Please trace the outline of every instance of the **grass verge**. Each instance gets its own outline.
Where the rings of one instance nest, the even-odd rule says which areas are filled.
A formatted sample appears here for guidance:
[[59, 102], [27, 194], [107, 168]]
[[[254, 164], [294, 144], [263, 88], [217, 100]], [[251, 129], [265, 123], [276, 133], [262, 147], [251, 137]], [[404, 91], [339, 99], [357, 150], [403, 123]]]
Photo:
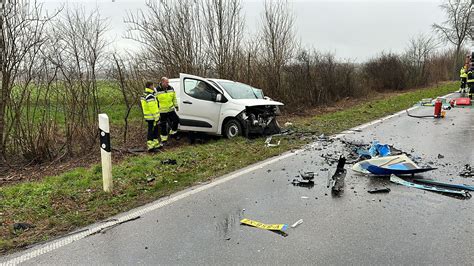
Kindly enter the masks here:
[[[263, 139], [248, 140], [242, 138], [230, 141], [222, 139], [201, 145], [187, 146], [152, 155], [131, 156], [114, 166], [113, 172], [114, 180], [114, 192], [110, 194], [102, 193], [101, 166], [97, 165], [87, 168], [79, 168], [60, 175], [47, 177], [39, 181], [20, 183], [0, 188], [0, 254], [5, 254], [34, 243], [50, 239], [55, 236], [92, 223], [152, 201], [200, 182], [205, 181], [262, 160], [302, 146], [311, 140], [287, 137], [282, 139], [281, 146], [274, 148], [265, 148]], [[329, 135], [410, 107], [422, 98], [444, 95], [457, 89], [458, 83], [449, 83], [430, 88], [421, 89], [387, 97], [383, 99], [368, 101], [346, 109], [312, 117], [294, 118], [293, 123], [294, 129]], [[19, 222], [32, 224], [36, 227], [24, 231], [13, 229], [13, 224]], [[177, 159], [178, 165], [166, 165], [161, 162], [166, 159]]]

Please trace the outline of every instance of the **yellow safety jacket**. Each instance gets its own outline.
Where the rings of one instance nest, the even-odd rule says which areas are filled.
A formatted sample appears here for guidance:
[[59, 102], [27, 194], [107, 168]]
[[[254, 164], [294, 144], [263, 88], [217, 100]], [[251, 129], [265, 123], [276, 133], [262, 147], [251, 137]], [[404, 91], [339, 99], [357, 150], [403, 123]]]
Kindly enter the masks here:
[[154, 89], [145, 88], [145, 90], [141, 98], [141, 104], [143, 112], [144, 118], [145, 120], [152, 121], [158, 121], [160, 117], [159, 107], [159, 103], [156, 98]]
[[467, 73], [467, 83], [474, 83], [474, 69], [470, 69]]
[[177, 103], [176, 94], [173, 87], [169, 86], [165, 89], [160, 86], [159, 85], [156, 89], [156, 93], [159, 104], [160, 109], [160, 113], [167, 113], [175, 110], [175, 107], [178, 107]]
[[468, 70], [463, 66], [460, 71], [460, 78], [467, 78], [468, 74], [467, 75]]

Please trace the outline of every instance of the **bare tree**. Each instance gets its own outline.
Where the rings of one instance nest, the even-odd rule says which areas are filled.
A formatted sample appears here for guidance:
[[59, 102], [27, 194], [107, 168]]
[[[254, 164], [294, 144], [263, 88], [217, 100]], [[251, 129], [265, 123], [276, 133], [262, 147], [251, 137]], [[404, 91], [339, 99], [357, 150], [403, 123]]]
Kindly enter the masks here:
[[410, 66], [412, 67], [410, 75], [414, 80], [414, 85], [424, 84], [429, 76], [427, 72], [427, 67], [429, 60], [432, 56], [438, 45], [438, 43], [433, 36], [428, 36], [424, 34], [419, 34], [419, 35], [410, 39], [404, 55]]
[[291, 58], [296, 47], [294, 27], [294, 16], [286, 0], [266, 0], [264, 6], [264, 11], [262, 17], [262, 26], [260, 35], [261, 45], [262, 43], [261, 50], [263, 60], [269, 75], [267, 79], [268, 87], [274, 89], [277, 93], [281, 93], [282, 68]]
[[0, 27], [1, 31], [0, 38], [0, 60], [1, 80], [0, 103], [0, 155], [4, 161], [6, 158], [6, 145], [8, 138], [8, 133], [6, 116], [8, 107], [11, 103], [11, 97], [15, 82], [22, 71], [31, 71], [33, 65], [36, 60], [36, 55], [40, 48], [45, 44], [47, 37], [45, 33], [47, 24], [57, 13], [51, 16], [44, 12], [41, 5], [35, 1], [17, 0], [7, 2], [3, 0], [0, 18]]
[[125, 37], [136, 41], [142, 44], [148, 57], [147, 60], [151, 62], [150, 67], [163, 74], [170, 76], [176, 75], [180, 72], [184, 72], [198, 74], [204, 74], [208, 64], [208, 60], [204, 52], [204, 39], [202, 33], [202, 22], [199, 5], [200, 1], [176, 0], [148, 0], [146, 3], [146, 11], [141, 10], [136, 13], [129, 13], [125, 21], [128, 25], [128, 31]]
[[472, 0], [448, 0], [440, 6], [445, 13], [447, 20], [440, 24], [433, 24], [433, 28], [440, 35], [442, 39], [454, 45], [455, 47], [455, 56], [453, 68], [454, 73], [457, 73], [457, 68], [460, 63], [460, 54], [462, 47], [469, 35], [469, 34], [473, 12], [473, 4]]
[[237, 62], [238, 58], [241, 54], [241, 49], [240, 45], [243, 37], [244, 20], [242, 18], [241, 12], [242, 8], [240, 0], [206, 0], [202, 6], [202, 16], [204, 23], [204, 35], [206, 39], [207, 48], [206, 51], [210, 58], [212, 66], [215, 70], [216, 74], [221, 78], [235, 79], [237, 72]]
[[95, 141], [96, 127], [95, 122], [100, 109], [97, 78], [99, 67], [104, 64], [105, 50], [108, 44], [104, 36], [107, 29], [107, 21], [103, 19], [97, 9], [87, 12], [84, 7], [77, 6], [73, 8], [67, 8], [51, 29], [49, 52], [51, 62], [60, 69], [60, 78], [63, 90], [60, 95], [65, 106], [64, 122], [66, 130], [67, 153], [72, 154], [75, 143], [82, 143], [84, 147], [90, 147], [91, 142]]

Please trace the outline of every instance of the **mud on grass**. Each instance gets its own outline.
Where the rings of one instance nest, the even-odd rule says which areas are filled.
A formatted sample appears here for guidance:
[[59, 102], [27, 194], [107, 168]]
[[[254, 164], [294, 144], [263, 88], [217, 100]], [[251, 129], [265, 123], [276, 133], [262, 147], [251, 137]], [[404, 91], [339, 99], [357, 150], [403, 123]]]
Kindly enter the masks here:
[[[118, 213], [126, 211], [201, 182], [205, 182], [214, 178], [292, 149], [300, 147], [312, 139], [297, 133], [282, 138], [281, 146], [274, 148], [265, 148], [263, 138], [249, 140], [240, 138], [232, 141], [223, 139], [213, 140], [205, 144], [180, 146], [152, 155], [145, 154], [126, 157], [120, 162], [114, 165], [113, 173], [114, 179], [114, 191], [111, 195], [102, 192], [101, 168], [98, 164], [87, 168], [81, 167], [59, 175], [46, 177], [40, 180], [20, 183], [0, 187], [0, 254], [5, 254], [34, 243], [47, 240], [78, 228], [107, 218]], [[450, 83], [432, 88], [414, 91], [381, 99], [368, 101], [345, 109], [316, 116], [295, 117], [292, 121], [295, 132], [309, 131], [313, 134], [332, 134], [396, 112], [411, 106], [422, 98], [444, 95], [457, 89], [458, 83]], [[17, 222], [26, 222], [36, 226], [25, 231], [13, 231], [13, 224]], [[160, 162], [166, 159], [177, 159], [177, 165], [164, 165]]]

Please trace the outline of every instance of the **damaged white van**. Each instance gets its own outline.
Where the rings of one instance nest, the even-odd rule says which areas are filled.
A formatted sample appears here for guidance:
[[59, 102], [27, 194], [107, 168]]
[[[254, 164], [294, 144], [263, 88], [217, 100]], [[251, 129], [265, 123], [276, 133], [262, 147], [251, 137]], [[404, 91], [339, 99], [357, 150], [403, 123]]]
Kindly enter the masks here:
[[179, 130], [183, 131], [198, 132], [203, 132], [218, 135], [223, 135], [228, 138], [232, 138], [240, 135], [247, 136], [250, 134], [275, 134], [280, 132], [280, 128], [276, 120], [276, 116], [280, 114], [278, 106], [282, 106], [283, 104], [264, 97], [261, 90], [257, 89], [245, 84], [228, 80], [216, 79], [209, 79], [181, 73], [179, 78], [169, 80], [171, 86], [175, 89], [179, 106], [178, 114], [180, 118], [180, 123]]

